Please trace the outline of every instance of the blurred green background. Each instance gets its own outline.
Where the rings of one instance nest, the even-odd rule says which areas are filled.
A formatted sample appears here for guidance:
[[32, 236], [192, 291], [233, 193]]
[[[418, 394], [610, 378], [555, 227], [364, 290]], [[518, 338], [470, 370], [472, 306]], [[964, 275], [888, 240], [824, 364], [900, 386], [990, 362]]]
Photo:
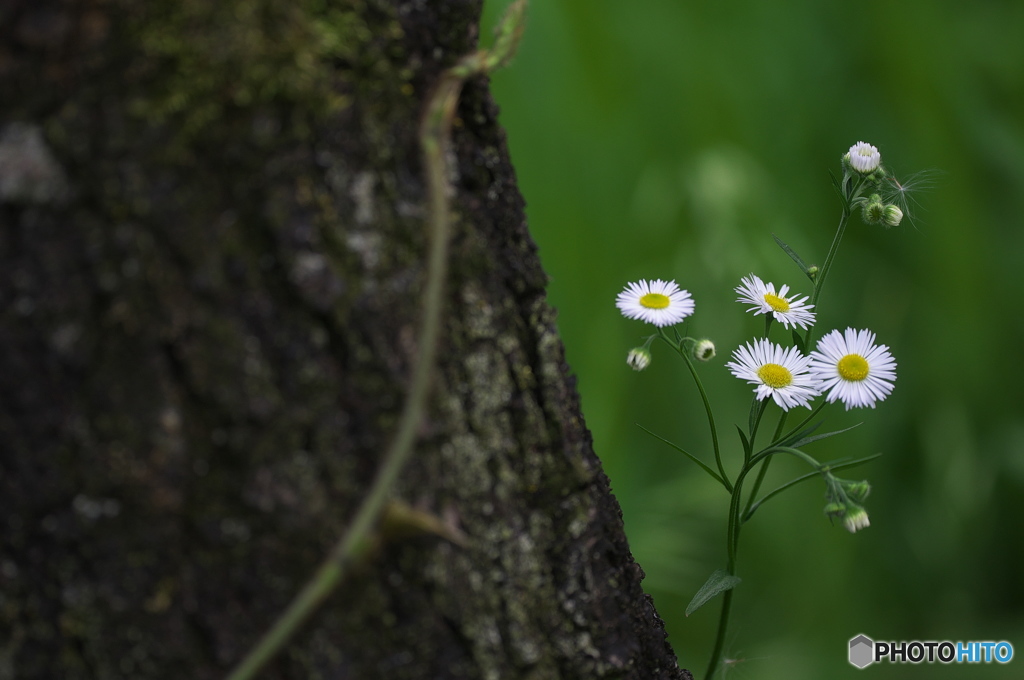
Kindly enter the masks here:
[[[877, 144], [887, 167], [904, 176], [922, 169], [940, 169], [930, 190], [919, 194], [915, 221], [887, 231], [853, 220], [819, 305], [819, 335], [830, 327], [872, 328], [899, 361], [897, 389], [876, 411], [827, 409], [830, 430], [864, 421], [853, 433], [807, 448], [821, 459], [884, 452], [884, 457], [844, 476], [871, 480], [870, 528], [854, 536], [822, 516], [824, 485], [814, 480], [772, 501], [743, 529], [738, 568], [740, 577], [727, 646], [726, 678], [1024, 678], [1024, 360], [1024, 3], [1001, 1], [811, 2], [731, 2], [549, 0], [533, 2], [520, 55], [492, 80], [535, 238], [551, 280], [549, 289], [594, 441], [624, 512], [630, 542], [681, 662], [701, 679], [710, 652], [720, 599], [686, 619], [683, 608], [711, 571], [724, 565], [726, 494], [692, 464], [638, 430], [637, 422], [710, 459], [704, 411], [683, 363], [660, 343], [651, 369], [635, 374], [623, 362], [648, 329], [619, 315], [613, 300], [626, 282], [644, 278], [676, 279], [698, 302], [687, 331], [716, 340], [720, 356], [702, 369], [729, 455], [739, 454], [732, 422], [745, 422], [750, 390], [723, 367], [733, 349], [762, 329], [761, 319], [745, 314], [732, 289], [747, 272], [809, 292], [801, 274], [771, 240], [775, 232], [810, 262], [822, 263], [840, 213], [827, 176], [853, 142]], [[847, 640], [861, 632], [877, 640], [1009, 640], [1018, 654], [1010, 665], [877, 665], [860, 672], [846, 662]], [[794, 459], [772, 466], [776, 483], [806, 471]], [[491, 26], [505, 4], [489, 0], [484, 26]]]

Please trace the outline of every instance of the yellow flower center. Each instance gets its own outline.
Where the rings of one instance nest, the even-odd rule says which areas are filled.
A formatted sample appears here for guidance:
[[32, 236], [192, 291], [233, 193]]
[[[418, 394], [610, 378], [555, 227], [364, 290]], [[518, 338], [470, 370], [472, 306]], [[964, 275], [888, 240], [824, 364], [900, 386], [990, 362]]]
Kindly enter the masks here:
[[670, 303], [669, 297], [658, 293], [648, 293], [640, 298], [640, 304], [644, 307], [652, 309], [664, 309], [668, 307]]
[[763, 383], [770, 387], [777, 389], [789, 386], [793, 381], [793, 375], [788, 369], [781, 365], [772, 363], [762, 365], [757, 371], [757, 374]]
[[788, 312], [790, 309], [790, 305], [787, 300], [772, 293], [764, 293], [764, 301], [775, 311], [780, 312]]
[[865, 358], [857, 354], [848, 354], [841, 358], [837, 365], [837, 369], [841, 378], [848, 381], [860, 381], [865, 379], [869, 373], [869, 365]]

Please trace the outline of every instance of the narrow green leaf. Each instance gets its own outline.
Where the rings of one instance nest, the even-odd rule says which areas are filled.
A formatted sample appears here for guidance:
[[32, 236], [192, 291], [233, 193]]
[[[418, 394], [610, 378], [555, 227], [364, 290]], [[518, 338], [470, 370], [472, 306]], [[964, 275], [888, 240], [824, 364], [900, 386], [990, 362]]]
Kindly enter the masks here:
[[733, 575], [722, 569], [716, 569], [709, 577], [702, 587], [700, 588], [686, 608], [685, 615], [688, 616], [699, 608], [709, 600], [720, 593], [733, 588], [741, 582], [740, 578]]
[[737, 433], [738, 432], [742, 442], [744, 452], [749, 451], [750, 446], [749, 441], [746, 435], [742, 429], [736, 424]]
[[777, 236], [773, 233], [773, 237], [776, 242], [790, 257], [798, 266], [804, 274], [810, 276], [808, 267], [796, 252]]
[[793, 446], [794, 442], [807, 437], [812, 433], [823, 425], [823, 421], [821, 421], [801, 430], [792, 432], [776, 441], [770, 446]]
[[724, 481], [717, 473], [695, 456], [668, 440], [660, 436], [640, 425], [636, 424], [640, 429], [671, 447], [689, 458], [697, 464], [717, 481], [723, 485], [730, 492], [732, 487]]
[[850, 427], [841, 430], [829, 432], [813, 436], [804, 437], [787, 446], [793, 448], [799, 448], [807, 444], [846, 432], [860, 426], [863, 423], [858, 423]]
[[792, 332], [792, 340], [794, 345], [802, 355], [806, 353], [804, 339], [796, 329], [797, 328], [793, 328], [791, 332]]
[[749, 520], [760, 506], [768, 500], [790, 487], [808, 479], [819, 477], [824, 469], [833, 472], [857, 466], [881, 456], [883, 454], [879, 453], [853, 460], [847, 458], [839, 459], [822, 464], [821, 469], [800, 476], [784, 484], [768, 493], [749, 508], [742, 519], [743, 524]]
[[845, 206], [847, 200], [840, 183], [836, 178], [832, 171], [829, 169], [829, 175], [831, 179], [832, 185], [837, 194]]
[[869, 456], [851, 460], [848, 456], [821, 464], [821, 470], [834, 472], [840, 470], [851, 468], [865, 463], [880, 457], [884, 454], [880, 452]]
[[[748, 418], [748, 433], [753, 437], [756, 431], [757, 425], [767, 405], [767, 400], [761, 400], [754, 398], [751, 403], [751, 406]], [[750, 448], [744, 448], [746, 453], [750, 452]], [[752, 444], [752, 440], [750, 441], [744, 440], [748, 444]]]

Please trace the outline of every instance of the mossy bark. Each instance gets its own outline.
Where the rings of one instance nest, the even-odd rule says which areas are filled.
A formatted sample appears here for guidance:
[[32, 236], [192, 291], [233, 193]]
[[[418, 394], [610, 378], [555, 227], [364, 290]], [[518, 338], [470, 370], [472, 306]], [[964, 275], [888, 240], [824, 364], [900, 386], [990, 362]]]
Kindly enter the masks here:
[[[480, 1], [416, 2], [380, 0], [8, 0], [0, 9], [0, 558], [0, 678], [219, 678], [238, 661], [281, 612], [343, 531], [373, 477], [401, 409], [415, 348], [426, 247], [425, 193], [416, 135], [423, 104], [441, 70], [475, 47]], [[544, 293], [545, 282], [486, 81], [469, 81], [459, 103], [452, 144], [454, 229], [442, 344], [429, 413], [395, 496], [464, 533], [465, 546], [431, 535], [384, 541], [263, 675], [268, 678], [682, 678], [626, 542], [619, 510], [595, 456]]]

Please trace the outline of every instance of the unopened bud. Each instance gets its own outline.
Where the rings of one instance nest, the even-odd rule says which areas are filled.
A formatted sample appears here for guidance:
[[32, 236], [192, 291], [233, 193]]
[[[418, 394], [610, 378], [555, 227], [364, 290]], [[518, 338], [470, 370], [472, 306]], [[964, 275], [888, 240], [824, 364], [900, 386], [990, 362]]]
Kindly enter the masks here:
[[844, 489], [851, 500], [859, 503], [864, 501], [870, 493], [871, 489], [870, 484], [865, 480], [855, 482], [851, 481], [843, 482]]
[[864, 205], [862, 213], [863, 221], [867, 224], [881, 224], [885, 216], [885, 207], [881, 202], [879, 194], [873, 194]]
[[647, 347], [638, 347], [630, 350], [627, 357], [627, 364], [636, 371], [642, 371], [649, 365], [652, 359], [652, 355]]
[[712, 359], [716, 354], [716, 349], [714, 343], [708, 339], [701, 339], [695, 343], [692, 351], [692, 355], [694, 359], [702, 362], [706, 362]]
[[834, 517], [842, 516], [846, 514], [847, 509], [844, 504], [836, 502], [830, 502], [824, 508], [824, 512], [827, 516]]
[[844, 518], [844, 525], [850, 533], [855, 533], [859, 530], [870, 526], [868, 515], [863, 508], [855, 506], [849, 509]]
[[885, 224], [889, 227], [894, 227], [899, 225], [904, 215], [903, 211], [896, 204], [889, 204], [884, 206], [883, 217]]

